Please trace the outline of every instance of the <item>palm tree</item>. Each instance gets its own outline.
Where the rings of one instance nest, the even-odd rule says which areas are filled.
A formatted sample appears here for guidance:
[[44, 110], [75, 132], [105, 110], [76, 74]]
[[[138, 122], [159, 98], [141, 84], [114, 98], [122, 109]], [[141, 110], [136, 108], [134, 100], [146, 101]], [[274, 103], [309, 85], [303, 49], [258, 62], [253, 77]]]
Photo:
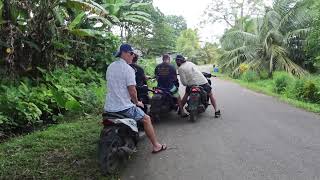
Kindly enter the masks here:
[[[269, 76], [272, 76], [273, 71], [278, 69], [287, 71], [298, 76], [308, 73], [296, 63], [290, 50], [294, 46], [291, 42], [292, 38], [298, 38], [303, 41], [310, 27], [311, 17], [308, 12], [307, 3], [299, 0], [275, 0], [272, 8], [266, 10], [266, 14], [261, 18], [251, 19], [244, 23], [250, 23], [251, 30], [242, 30], [234, 29], [230, 30], [222, 37], [221, 41], [223, 49], [225, 50], [221, 60], [223, 67], [233, 69], [233, 73], [239, 72], [239, 67], [241, 63], [247, 63], [253, 70], [258, 70], [268, 69], [269, 73]], [[255, 23], [254, 27], [252, 24], [253, 20]]]

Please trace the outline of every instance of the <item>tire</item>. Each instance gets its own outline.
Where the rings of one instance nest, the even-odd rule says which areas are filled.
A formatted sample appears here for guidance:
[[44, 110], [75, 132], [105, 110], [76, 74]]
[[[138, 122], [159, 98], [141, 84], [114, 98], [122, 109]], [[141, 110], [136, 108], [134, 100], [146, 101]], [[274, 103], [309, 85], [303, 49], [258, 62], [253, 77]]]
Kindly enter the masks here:
[[160, 120], [160, 115], [155, 113], [151, 113], [151, 118], [154, 123], [161, 121]]
[[101, 134], [99, 143], [98, 152], [99, 160], [101, 171], [103, 175], [114, 174], [119, 170], [121, 163], [121, 158], [118, 154], [117, 149], [122, 146], [123, 142], [121, 138], [117, 134], [114, 129], [110, 129], [106, 130], [104, 129]]
[[195, 111], [191, 111], [189, 115], [190, 115], [190, 120], [191, 122], [195, 122], [197, 119], [197, 113]]

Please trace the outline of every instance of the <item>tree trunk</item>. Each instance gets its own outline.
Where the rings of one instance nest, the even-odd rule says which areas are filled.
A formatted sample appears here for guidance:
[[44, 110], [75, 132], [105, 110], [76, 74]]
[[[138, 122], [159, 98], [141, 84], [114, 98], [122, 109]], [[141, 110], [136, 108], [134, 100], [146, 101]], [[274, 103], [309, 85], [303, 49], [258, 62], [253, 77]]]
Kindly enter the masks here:
[[124, 29], [122, 24], [121, 26], [120, 24], [120, 32], [121, 32], [120, 36], [122, 41], [123, 41], [123, 32], [124, 34], [123, 29]]
[[273, 72], [273, 54], [272, 54], [270, 59], [269, 66], [269, 70], [268, 77], [271, 78], [272, 78]]

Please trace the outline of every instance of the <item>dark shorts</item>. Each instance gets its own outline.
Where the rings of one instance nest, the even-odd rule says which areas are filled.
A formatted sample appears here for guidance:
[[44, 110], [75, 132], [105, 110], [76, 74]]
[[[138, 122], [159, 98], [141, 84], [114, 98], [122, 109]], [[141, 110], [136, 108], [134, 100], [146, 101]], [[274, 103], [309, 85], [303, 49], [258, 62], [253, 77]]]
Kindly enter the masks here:
[[[212, 88], [207, 82], [206, 84], [200, 85], [208, 94], [211, 93]], [[191, 88], [191, 86], [187, 86], [186, 89], [186, 94], [190, 94]]]
[[119, 113], [129, 118], [133, 119], [138, 122], [139, 121], [141, 121], [145, 115], [144, 111], [140, 108], [136, 106], [134, 106], [130, 108], [122, 111], [120, 112]]

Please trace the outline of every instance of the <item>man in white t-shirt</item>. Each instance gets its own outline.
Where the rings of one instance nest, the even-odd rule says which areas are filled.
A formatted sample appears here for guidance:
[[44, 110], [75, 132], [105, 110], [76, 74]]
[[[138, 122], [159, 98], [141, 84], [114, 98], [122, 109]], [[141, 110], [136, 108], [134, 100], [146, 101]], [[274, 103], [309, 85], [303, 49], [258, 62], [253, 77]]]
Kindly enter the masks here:
[[177, 55], [176, 58], [176, 63], [179, 68], [178, 67], [178, 72], [180, 76], [180, 80], [183, 85], [186, 86], [186, 91], [184, 96], [182, 99], [182, 105], [184, 106], [190, 93], [190, 86], [194, 85], [198, 85], [202, 87], [207, 92], [209, 96], [215, 112], [215, 116], [216, 118], [220, 116], [221, 115], [220, 110], [217, 109], [216, 101], [213, 95], [212, 90], [212, 89], [206, 78], [202, 73], [202, 72], [198, 70], [197, 66], [191, 62], [185, 60], [185, 58], [181, 55]]
[[146, 115], [139, 107], [143, 107], [144, 105], [142, 102], [138, 101], [136, 88], [135, 73], [134, 69], [130, 65], [135, 55], [132, 47], [128, 44], [122, 44], [119, 50], [115, 56], [120, 58], [109, 65], [106, 73], [107, 87], [107, 91], [106, 100], [104, 108], [105, 112], [114, 112], [122, 114], [137, 121], [142, 121], [147, 137], [149, 138], [153, 146], [153, 153], [156, 153], [166, 149], [168, 147], [164, 144], [160, 144], [156, 137], [150, 116]]

